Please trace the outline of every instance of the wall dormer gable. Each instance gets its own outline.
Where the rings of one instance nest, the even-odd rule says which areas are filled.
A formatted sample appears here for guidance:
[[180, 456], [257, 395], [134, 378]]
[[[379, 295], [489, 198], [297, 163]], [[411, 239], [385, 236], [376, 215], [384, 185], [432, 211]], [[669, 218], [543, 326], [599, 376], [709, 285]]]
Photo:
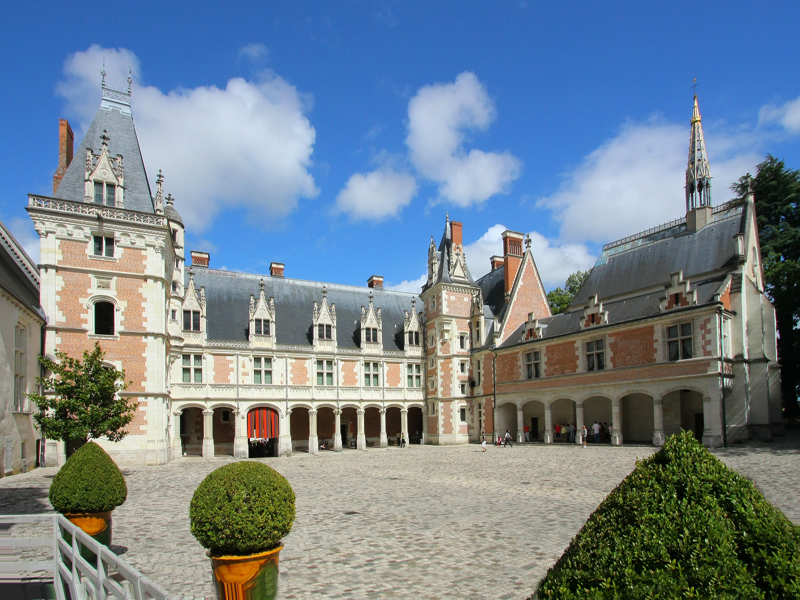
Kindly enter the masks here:
[[422, 331], [423, 315], [422, 311], [416, 312], [416, 299], [412, 299], [411, 304], [411, 311], [404, 311], [403, 337], [404, 341], [404, 349], [408, 352], [411, 350], [420, 350], [424, 341], [424, 331]]
[[321, 349], [334, 350], [336, 346], [336, 308], [335, 303], [328, 304], [327, 293], [327, 288], [323, 285], [322, 292], [322, 301], [319, 303], [314, 300], [313, 307], [312, 326], [314, 347], [319, 350]]
[[261, 346], [274, 346], [276, 334], [275, 313], [275, 306], [274, 297], [266, 298], [265, 291], [265, 285], [262, 277], [260, 284], [260, 289], [258, 299], [251, 295], [250, 298], [248, 331], [251, 344]]
[[91, 148], [87, 148], [85, 167], [85, 201], [93, 203], [124, 208], [124, 180], [123, 157], [119, 153], [113, 158], [109, 155], [108, 146], [109, 138], [105, 129], [101, 137], [101, 148], [99, 154], [95, 154]]
[[602, 302], [598, 302], [598, 296], [595, 294], [590, 297], [588, 306], [584, 309], [583, 318], [581, 322], [581, 329], [584, 329], [599, 325], [608, 325], [608, 313], [605, 309], [604, 311]]
[[696, 290], [691, 290], [690, 280], [684, 280], [683, 271], [678, 271], [670, 274], [670, 283], [665, 286], [665, 294], [660, 300], [660, 310], [665, 311], [685, 307], [697, 305], [697, 294]]
[[375, 351], [380, 352], [382, 347], [382, 323], [381, 308], [374, 308], [374, 296], [372, 292], [369, 293], [369, 303], [368, 307], [361, 306], [360, 333], [361, 348], [366, 351]]
[[543, 337], [545, 325], [541, 324], [538, 319], [534, 317], [534, 313], [529, 313], [525, 326], [522, 337], [523, 340], [531, 340], [540, 339]]
[[201, 287], [199, 291], [196, 289], [192, 272], [190, 272], [190, 276], [181, 305], [182, 314], [181, 319], [182, 327], [184, 338], [187, 342], [199, 342], [206, 339], [207, 325], [205, 287]]

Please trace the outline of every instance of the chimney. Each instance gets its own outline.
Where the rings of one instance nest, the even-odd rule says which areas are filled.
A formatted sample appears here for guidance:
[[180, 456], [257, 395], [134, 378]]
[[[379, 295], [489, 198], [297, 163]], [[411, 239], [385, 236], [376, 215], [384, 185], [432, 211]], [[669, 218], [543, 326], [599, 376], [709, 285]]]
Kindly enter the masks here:
[[208, 268], [210, 261], [210, 254], [205, 252], [191, 250], [192, 266], [200, 267], [204, 267]]
[[273, 277], [284, 277], [284, 273], [285, 263], [271, 262], [270, 267], [270, 275]]
[[523, 241], [524, 237], [522, 233], [507, 230], [502, 233], [504, 255], [503, 257], [505, 270], [504, 275], [504, 284], [505, 297], [508, 298], [516, 278], [517, 272], [523, 256]]
[[451, 221], [450, 225], [451, 227], [451, 234], [452, 244], [455, 246], [462, 246], [462, 236], [463, 224], [460, 222]]
[[369, 288], [379, 289], [383, 289], [383, 282], [384, 278], [378, 275], [374, 275], [369, 278], [367, 283]]
[[55, 193], [68, 168], [73, 158], [74, 140], [74, 134], [67, 120], [65, 119], [59, 119], [59, 157], [57, 169], [53, 177], [53, 193]]
[[491, 266], [491, 271], [493, 271], [504, 265], [504, 258], [501, 256], [495, 255], [490, 258]]

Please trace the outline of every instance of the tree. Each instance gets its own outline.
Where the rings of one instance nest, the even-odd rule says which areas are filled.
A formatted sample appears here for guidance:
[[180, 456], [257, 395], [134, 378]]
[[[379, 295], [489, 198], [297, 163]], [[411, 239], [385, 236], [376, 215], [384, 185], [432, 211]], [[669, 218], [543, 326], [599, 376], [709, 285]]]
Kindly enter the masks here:
[[124, 381], [125, 372], [103, 363], [104, 353], [97, 342], [94, 349], [83, 353], [83, 361], [73, 358], [61, 351], [56, 352], [57, 360], [39, 356], [40, 363], [53, 375], [36, 378], [42, 389], [42, 394], [28, 394], [29, 398], [39, 406], [42, 411], [34, 416], [45, 438], [53, 440], [77, 440], [86, 441], [103, 437], [115, 442], [124, 438], [127, 433], [124, 429], [132, 420], [138, 404], [118, 395], [130, 385]]
[[566, 281], [563, 289], [559, 287], [551, 291], [547, 295], [547, 299], [553, 314], [559, 314], [564, 312], [580, 289], [591, 270], [581, 271], [580, 270], [569, 275]]
[[780, 333], [778, 344], [779, 360], [782, 366], [782, 390], [785, 415], [795, 417], [800, 415], [797, 399], [800, 388], [800, 374], [797, 369], [800, 359], [800, 333], [797, 328], [800, 321], [800, 171], [788, 169], [783, 161], [769, 155], [757, 167], [756, 177], [752, 180], [748, 174], [730, 187], [740, 198], [744, 198], [750, 185], [754, 194], [766, 291], [775, 306], [778, 329]]

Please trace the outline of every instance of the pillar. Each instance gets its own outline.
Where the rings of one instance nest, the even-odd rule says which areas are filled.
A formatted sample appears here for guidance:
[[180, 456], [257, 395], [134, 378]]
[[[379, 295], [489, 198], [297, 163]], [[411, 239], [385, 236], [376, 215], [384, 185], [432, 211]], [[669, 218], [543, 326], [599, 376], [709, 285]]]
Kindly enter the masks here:
[[721, 447], [723, 444], [722, 430], [721, 403], [719, 395], [715, 397], [711, 396], [703, 396], [703, 403], [704, 429], [702, 439], [703, 445], [707, 447]]
[[612, 429], [611, 444], [615, 446], [621, 446], [623, 442], [622, 431], [622, 423], [621, 398], [614, 398], [612, 401], [612, 421], [611, 425]]
[[280, 427], [279, 450], [279, 456], [291, 456], [293, 452], [290, 424], [291, 411], [289, 408], [284, 415], [281, 415], [279, 429]]
[[407, 446], [409, 442], [408, 427], [408, 421], [407, 417], [408, 413], [408, 409], [405, 407], [403, 407], [400, 412], [401, 416], [401, 434], [406, 441]]
[[[429, 416], [427, 412], [427, 407], [423, 406], [421, 410], [422, 410], [422, 437], [421, 444], [427, 444], [428, 438], [428, 422]], [[485, 416], [485, 409], [484, 414]]]
[[380, 424], [381, 428], [380, 433], [380, 447], [385, 449], [388, 445], [388, 440], [386, 430], [386, 420], [385, 416], [386, 410], [385, 408], [379, 408], [380, 416]]
[[234, 439], [233, 452], [235, 458], [249, 458], [249, 446], [247, 434], [247, 411], [238, 408], [233, 412], [234, 420]]
[[[581, 445], [581, 436], [582, 428], [584, 425], [584, 417], [582, 401], [581, 403], [576, 402], [576, 421], [575, 442], [577, 445]], [[588, 436], [588, 430], [587, 433]]]
[[357, 411], [357, 450], [367, 450], [366, 441], [364, 425], [364, 409], [360, 407]]
[[313, 409], [308, 411], [309, 417], [309, 454], [318, 454], [319, 446], [317, 430], [317, 411]]
[[180, 430], [180, 421], [183, 410], [178, 410], [173, 412], [172, 411], [171, 430], [171, 435], [172, 455], [173, 459], [183, 456], [183, 451]]
[[654, 405], [654, 422], [653, 445], [658, 447], [663, 446], [665, 439], [663, 413], [663, 398], [659, 397], [653, 399]]
[[521, 443], [526, 441], [524, 435], [524, 422], [523, 407], [518, 405], [517, 412], [517, 442]]
[[204, 422], [204, 430], [202, 452], [202, 456], [205, 458], [214, 458], [213, 419], [214, 411], [209, 409], [203, 410]]
[[544, 443], [549, 444], [553, 443], [553, 432], [552, 415], [551, 404], [545, 404], [545, 420]]
[[338, 409], [334, 409], [335, 420], [334, 443], [334, 451], [338, 452], [342, 452], [341, 422], [341, 410], [337, 408]]

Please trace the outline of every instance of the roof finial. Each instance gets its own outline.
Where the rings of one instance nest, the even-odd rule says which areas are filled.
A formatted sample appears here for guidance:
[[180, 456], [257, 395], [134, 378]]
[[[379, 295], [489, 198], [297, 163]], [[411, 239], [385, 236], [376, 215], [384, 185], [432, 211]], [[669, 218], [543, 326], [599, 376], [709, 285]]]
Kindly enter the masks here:
[[263, 276], [260, 280], [260, 290], [263, 292], [265, 286]]
[[325, 285], [324, 284], [322, 289], [323, 297], [324, 298], [326, 298], [327, 294], [327, 289]]
[[530, 250], [531, 244], [531, 239], [530, 234], [526, 234], [525, 239], [525, 244], [526, 250]]
[[104, 67], [105, 63], [105, 59], [103, 56], [103, 67], [101, 71], [102, 80], [101, 81], [101, 87], [105, 89], [105, 79], [106, 73]]
[[369, 299], [371, 305], [373, 302], [374, 295], [372, 291], [370, 291], [369, 294]]
[[129, 76], [127, 80], [128, 84], [128, 86], [127, 93], [130, 94], [131, 93], [132, 75], [132, 71], [130, 65], [129, 68]]
[[174, 201], [174, 199], [171, 195], [171, 193], [168, 193], [166, 198], [165, 200], [167, 205], [173, 205]]
[[110, 138], [107, 134], [107, 130], [105, 129], [104, 128], [103, 132], [100, 137], [103, 148], [108, 146], [108, 142]]
[[446, 214], [446, 222], [449, 222], [449, 211], [447, 211]]
[[694, 91], [694, 95], [695, 99], [697, 97], [696, 90], [698, 84], [697, 83], [697, 79], [695, 78], [693, 78], [693, 85], [691, 86]]

